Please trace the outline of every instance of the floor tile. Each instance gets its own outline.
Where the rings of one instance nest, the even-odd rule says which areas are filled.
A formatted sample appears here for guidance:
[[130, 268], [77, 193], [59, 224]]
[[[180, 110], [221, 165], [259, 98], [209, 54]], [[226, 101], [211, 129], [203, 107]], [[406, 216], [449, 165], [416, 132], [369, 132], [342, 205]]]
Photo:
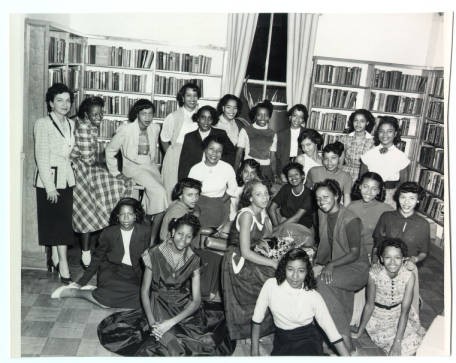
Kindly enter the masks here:
[[23, 336], [21, 339], [21, 355], [34, 354], [40, 354], [48, 338], [46, 337], [31, 337]]
[[32, 306], [21, 306], [21, 321], [25, 319], [25, 317], [28, 313], [31, 307]]
[[90, 309], [95, 305], [91, 302], [85, 299], [77, 298], [64, 298], [60, 300], [64, 301], [63, 302], [63, 306], [64, 308], [75, 309], [73, 308], [80, 309]]
[[48, 338], [48, 339], [41, 353], [41, 356], [75, 356], [79, 347], [80, 339], [53, 338]]
[[118, 355], [107, 350], [97, 341], [82, 339], [79, 345], [78, 351], [77, 351], [76, 355], [79, 356], [85, 357], [92, 356], [118, 356]]
[[21, 336], [24, 337], [48, 337], [49, 333], [52, 328], [54, 324], [54, 322], [37, 321], [23, 321], [21, 325]]
[[[83, 324], [88, 322], [88, 319], [90, 315], [90, 309], [80, 309], [62, 308], [59, 315], [56, 320], [56, 321], [62, 323], [74, 323]], [[78, 300], [76, 299], [66, 299], [69, 300]]]
[[70, 323], [66, 323], [56, 322], [52, 328], [50, 332], [49, 337], [56, 338], [60, 338], [79, 339], [83, 338], [84, 328], [85, 330], [85, 324]]
[[21, 296], [21, 305], [24, 306], [33, 306], [35, 302], [39, 295], [38, 293], [22, 293]]
[[93, 340], [98, 342], [99, 341], [97, 332], [98, 322], [96, 323], [90, 323], [86, 325], [83, 334], [83, 339], [86, 340]]
[[61, 308], [45, 307], [33, 306], [29, 311], [25, 317], [26, 322], [27, 321], [48, 321], [55, 322], [61, 311]]
[[49, 293], [48, 294], [42, 293], [40, 294], [39, 294], [33, 305], [35, 306], [48, 307], [54, 307], [59, 308], [63, 307], [64, 301], [61, 299], [52, 299]]

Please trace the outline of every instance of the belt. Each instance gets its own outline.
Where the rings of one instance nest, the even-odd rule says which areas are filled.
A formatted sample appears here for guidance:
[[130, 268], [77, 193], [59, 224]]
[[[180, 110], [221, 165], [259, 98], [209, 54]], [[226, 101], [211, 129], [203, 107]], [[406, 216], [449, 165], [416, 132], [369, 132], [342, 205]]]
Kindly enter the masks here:
[[373, 304], [378, 307], [383, 309], [390, 310], [402, 304], [400, 303], [398, 303], [390, 306], [384, 305], [376, 302]]
[[392, 189], [396, 188], [399, 184], [399, 180], [397, 181], [385, 181], [384, 184], [385, 189]]

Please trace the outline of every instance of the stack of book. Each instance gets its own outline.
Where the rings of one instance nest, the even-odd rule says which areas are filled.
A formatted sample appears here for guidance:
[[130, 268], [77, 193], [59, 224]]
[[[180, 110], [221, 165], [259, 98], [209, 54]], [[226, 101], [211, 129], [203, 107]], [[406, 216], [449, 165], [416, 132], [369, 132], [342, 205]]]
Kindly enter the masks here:
[[421, 112], [423, 102], [423, 98], [417, 98], [394, 95], [389, 94], [372, 92], [370, 96], [369, 108], [375, 112], [388, 112], [392, 113], [414, 115], [418, 116]]
[[443, 174], [444, 158], [444, 149], [436, 148], [432, 146], [423, 145], [421, 148], [419, 161], [421, 165], [428, 168], [433, 169]]
[[435, 97], [439, 97], [443, 98], [444, 96], [444, 78], [442, 77], [436, 77], [434, 81], [433, 86], [431, 91], [431, 95]]
[[65, 61], [66, 42], [65, 39], [58, 38], [50, 36], [49, 45], [48, 59], [49, 63], [64, 63]]
[[153, 102], [156, 111], [154, 117], [159, 118], [164, 118], [169, 114], [175, 111], [178, 107], [177, 101], [175, 100], [158, 100], [154, 99]]
[[443, 199], [444, 195], [444, 176], [441, 174], [435, 171], [427, 169], [422, 169], [420, 173], [419, 179], [419, 183], [422, 188], [438, 197]]
[[347, 121], [348, 116], [340, 113], [323, 113], [315, 111], [312, 111], [308, 122], [307, 127], [312, 129], [342, 132], [344, 131]]
[[432, 218], [439, 223], [444, 224], [444, 204], [443, 200], [433, 197], [431, 194], [425, 193], [425, 196], [421, 202], [418, 209], [423, 213]]
[[432, 101], [429, 103], [428, 114], [427, 112], [427, 117], [437, 121], [442, 121], [443, 123], [444, 115], [444, 102], [438, 101]]
[[68, 58], [68, 62], [71, 63], [82, 63], [82, 44], [73, 42], [69, 42]]
[[425, 91], [427, 81], [427, 77], [416, 75], [403, 74], [401, 71], [389, 71], [381, 70], [376, 68], [374, 71], [373, 84], [371, 85], [375, 88], [381, 88], [411, 92], [417, 92], [421, 93]]
[[86, 54], [86, 63], [94, 65], [105, 66], [127, 67], [132, 68], [144, 68], [148, 69], [152, 67], [154, 57], [154, 53], [152, 50], [144, 49], [128, 49], [121, 47], [98, 45], [89, 45]]
[[118, 91], [135, 92], [146, 93], [146, 89], [147, 75], [141, 75], [129, 74], [121, 72], [103, 71], [99, 71], [85, 70], [84, 87], [89, 89], [113, 91]]
[[399, 119], [400, 132], [402, 136], [416, 136], [417, 120], [418, 119], [412, 118], [413, 119], [407, 118], [403, 118]]
[[444, 129], [443, 125], [439, 124], [430, 123], [426, 123], [423, 129], [422, 139], [426, 142], [432, 144], [432, 145], [441, 148], [445, 147], [444, 146]]
[[316, 107], [326, 107], [346, 109], [354, 109], [356, 105], [357, 92], [338, 89], [322, 88], [315, 88], [312, 101], [312, 105]]
[[340, 85], [359, 86], [362, 71], [361, 67], [355, 67], [335, 66], [331, 65], [317, 64], [315, 71], [315, 82], [320, 83]]
[[203, 90], [203, 79], [181, 79], [173, 77], [168, 77], [157, 75], [155, 75], [155, 81], [154, 92], [155, 94], [170, 95], [176, 95], [182, 86], [186, 83], [194, 83], [200, 88], [202, 98], [204, 93]]
[[103, 139], [109, 139], [113, 137], [119, 126], [123, 125], [124, 124], [128, 122], [124, 120], [103, 119], [100, 125], [99, 132], [99, 137]]
[[187, 53], [182, 54], [175, 52], [171, 52], [167, 53], [162, 51], [157, 51], [157, 59], [156, 68], [159, 70], [165, 70], [183, 72], [210, 74], [212, 58], [202, 55], [191, 55]]

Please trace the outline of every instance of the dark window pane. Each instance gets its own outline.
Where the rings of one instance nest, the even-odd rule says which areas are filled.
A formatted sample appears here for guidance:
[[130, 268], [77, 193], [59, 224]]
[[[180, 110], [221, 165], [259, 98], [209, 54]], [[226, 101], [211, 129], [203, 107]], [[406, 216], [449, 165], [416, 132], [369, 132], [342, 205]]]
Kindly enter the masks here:
[[266, 80], [285, 82], [286, 80], [286, 71], [287, 37], [287, 13], [274, 13], [272, 33], [269, 60], [268, 76]]
[[253, 42], [246, 73], [246, 77], [250, 79], [263, 80], [265, 71], [265, 64], [267, 49], [270, 20], [271, 14], [269, 13], [259, 13], [258, 19], [257, 26]]

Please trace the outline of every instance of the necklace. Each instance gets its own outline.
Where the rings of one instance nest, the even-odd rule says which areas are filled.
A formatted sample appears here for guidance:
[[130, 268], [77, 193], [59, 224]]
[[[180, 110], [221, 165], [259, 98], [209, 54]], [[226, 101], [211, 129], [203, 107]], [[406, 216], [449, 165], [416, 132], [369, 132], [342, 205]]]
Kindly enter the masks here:
[[296, 194], [293, 189], [293, 188], [291, 189], [292, 193], [295, 197], [297, 197], [301, 196], [304, 191], [305, 187], [303, 183], [302, 185], [302, 190], [300, 192]]

